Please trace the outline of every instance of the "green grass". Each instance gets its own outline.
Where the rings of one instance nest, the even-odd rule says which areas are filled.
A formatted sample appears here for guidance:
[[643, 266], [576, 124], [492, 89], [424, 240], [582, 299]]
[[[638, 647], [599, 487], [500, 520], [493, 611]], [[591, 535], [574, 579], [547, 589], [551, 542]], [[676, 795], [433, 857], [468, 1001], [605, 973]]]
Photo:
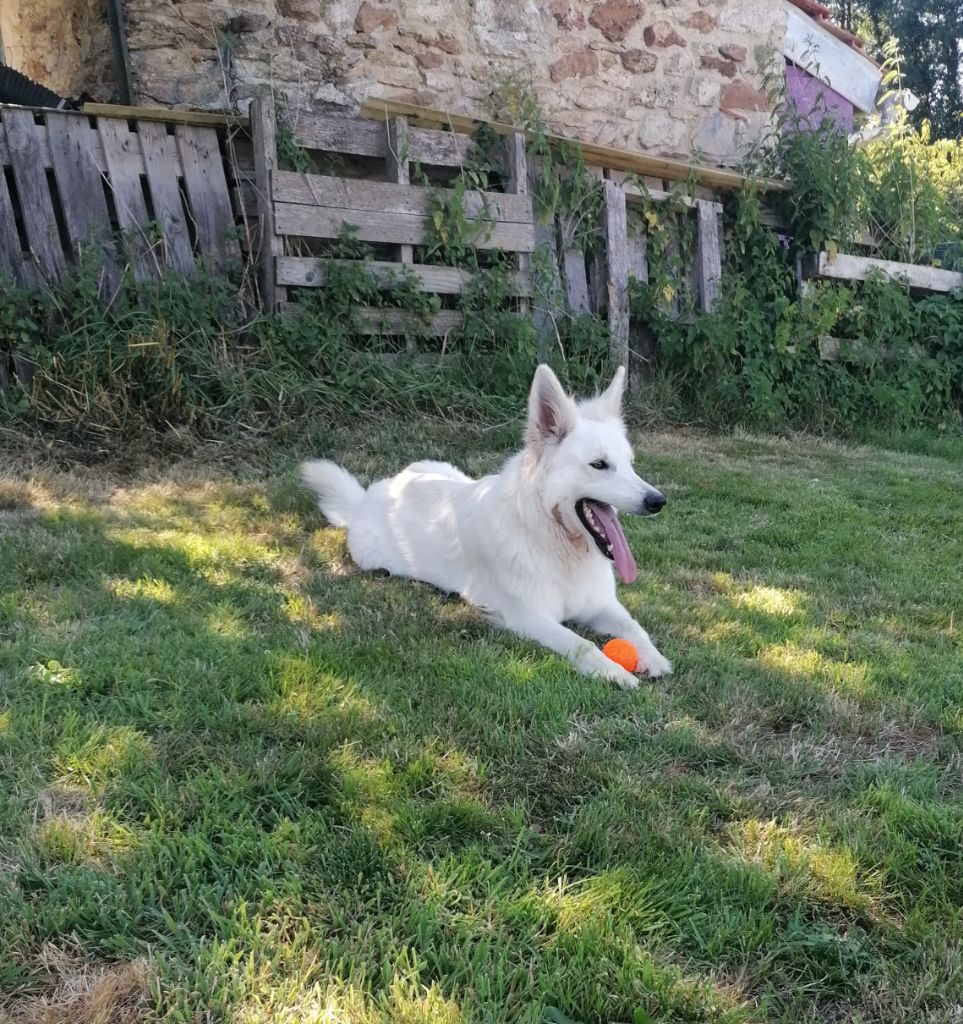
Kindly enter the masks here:
[[[62, 999], [74, 973], [147, 963], [148, 988], [115, 1017], [180, 1021], [589, 1022], [959, 1022], [963, 995], [963, 650], [963, 472], [957, 453], [854, 448], [807, 440], [653, 434], [638, 437], [640, 470], [671, 498], [662, 518], [628, 525], [641, 576], [624, 597], [677, 668], [674, 676], [629, 694], [580, 676], [559, 658], [490, 628], [470, 609], [419, 585], [353, 570], [340, 532], [325, 528], [295, 479], [294, 454], [279, 466], [155, 465], [124, 475], [106, 468], [43, 469], [24, 456], [7, 470], [0, 492], [0, 1012], [35, 1020], [40, 999]], [[507, 434], [413, 424], [329, 439], [348, 465], [368, 477], [416, 456], [453, 456], [471, 472], [495, 467]]]

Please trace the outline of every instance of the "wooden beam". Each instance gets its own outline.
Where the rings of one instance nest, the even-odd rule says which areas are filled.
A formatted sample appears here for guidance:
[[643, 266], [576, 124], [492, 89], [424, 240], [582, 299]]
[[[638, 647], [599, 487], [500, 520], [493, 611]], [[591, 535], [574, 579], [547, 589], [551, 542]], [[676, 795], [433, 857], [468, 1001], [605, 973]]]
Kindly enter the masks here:
[[[344, 261], [313, 257], [280, 256], [276, 261], [277, 284], [288, 286], [307, 287], [323, 286], [327, 280], [328, 268], [335, 264], [350, 265], [362, 265], [373, 277], [380, 288], [389, 289], [405, 271], [411, 274], [418, 280], [421, 290], [439, 294], [460, 294], [470, 285], [474, 277], [471, 272], [447, 266], [420, 264], [401, 264], [389, 261], [368, 260], [360, 264], [356, 261]], [[517, 273], [509, 277], [509, 284], [512, 295], [530, 297], [532, 288], [530, 275]]]
[[[681, 161], [607, 147], [550, 134], [547, 141], [579, 146], [586, 163], [610, 169], [628, 171], [674, 181], [685, 181], [693, 174], [698, 184], [716, 188], [739, 189], [746, 178], [735, 171], [688, 164]], [[414, 124], [433, 127], [447, 127], [456, 133], [473, 134], [482, 123], [486, 123], [498, 134], [505, 135], [517, 132], [519, 127], [499, 122], [486, 122], [464, 116], [387, 99], [369, 98], [361, 107], [361, 115], [369, 120], [384, 121], [393, 116], [406, 116]], [[759, 178], [752, 181], [762, 190], [790, 190], [789, 182], [773, 179]]]
[[430, 336], [443, 336], [462, 325], [464, 317], [459, 310], [442, 310], [430, 316], [427, 321], [421, 316], [402, 309], [390, 309], [366, 307], [359, 307], [352, 314], [359, 333], [370, 335], [395, 335], [420, 334]]
[[700, 200], [697, 204], [697, 272], [699, 296], [702, 309], [708, 313], [712, 313], [719, 294], [722, 275], [719, 218], [715, 204]]
[[[508, 171], [507, 193], [528, 197], [529, 191], [527, 158], [524, 134], [517, 132], [505, 137], [505, 166]], [[530, 270], [530, 254], [520, 252], [517, 257], [518, 261], [518, 271], [528, 278]], [[523, 298], [519, 305], [519, 312], [524, 315], [529, 314], [529, 304]]]
[[568, 249], [563, 252], [563, 266], [566, 295], [569, 311], [575, 315], [590, 313], [590, 301], [586, 268], [585, 255], [582, 250]]
[[164, 108], [155, 108], [94, 103], [85, 103], [82, 109], [83, 114], [90, 116], [116, 117], [129, 120], [156, 121], [168, 123], [216, 127], [248, 127], [249, 119], [240, 115], [222, 113], [175, 110]]
[[[275, 229], [277, 234], [330, 239], [339, 237], [346, 224], [356, 228], [355, 236], [359, 241], [420, 245], [426, 243], [426, 230], [431, 222], [429, 216], [403, 213], [391, 213], [280, 202], [275, 202]], [[534, 232], [532, 224], [494, 221], [482, 225], [479, 236], [472, 244], [479, 249], [491, 249], [530, 253], [534, 247]]]
[[864, 281], [874, 274], [879, 273], [890, 280], [903, 282], [913, 288], [927, 291], [948, 293], [963, 289], [963, 273], [932, 267], [902, 263], [839, 253], [832, 260], [827, 252], [820, 252], [814, 266], [803, 269], [806, 276], [849, 281]]
[[273, 176], [277, 173], [276, 112], [273, 93], [265, 93], [254, 98], [251, 109], [254, 145], [255, 185], [259, 227], [258, 279], [263, 308], [272, 313], [286, 298], [286, 290], [278, 286], [275, 269], [276, 260], [284, 251], [283, 239], [277, 236], [272, 198]]
[[629, 352], [629, 308], [628, 291], [629, 261], [625, 194], [620, 184], [606, 179], [604, 183], [606, 263], [607, 314], [611, 356], [616, 365], [625, 367], [628, 372]]
[[[390, 119], [387, 125], [386, 177], [388, 182], [406, 186], [410, 184], [409, 156], [410, 146], [409, 126], [406, 118], [399, 117]], [[402, 264], [413, 264], [413, 245], [403, 243], [399, 248], [398, 253]]]
[[[291, 128], [296, 142], [306, 148], [359, 156], [386, 158], [389, 153], [389, 142], [384, 128], [369, 121], [307, 111], [298, 113], [293, 119]], [[476, 147], [471, 137], [433, 128], [408, 127], [409, 142], [408, 161], [434, 166], [460, 167]], [[392, 115], [391, 119], [405, 115]]]
[[[281, 171], [274, 175], [273, 197], [277, 203], [292, 203], [350, 211], [427, 216], [433, 212], [433, 199], [449, 199], [454, 191], [446, 189], [431, 190], [420, 186]], [[499, 223], [532, 224], [532, 204], [529, 196], [473, 191], [464, 193], [464, 211], [467, 218], [487, 217]]]

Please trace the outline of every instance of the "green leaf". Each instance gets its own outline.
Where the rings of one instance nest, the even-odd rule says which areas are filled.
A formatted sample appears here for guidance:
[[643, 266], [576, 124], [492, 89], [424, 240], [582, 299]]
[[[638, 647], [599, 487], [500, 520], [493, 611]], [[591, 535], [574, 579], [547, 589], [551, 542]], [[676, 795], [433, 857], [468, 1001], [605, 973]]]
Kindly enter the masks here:
[[553, 1007], [546, 1007], [543, 1017], [543, 1024], [579, 1024], [567, 1016], [557, 1008]]

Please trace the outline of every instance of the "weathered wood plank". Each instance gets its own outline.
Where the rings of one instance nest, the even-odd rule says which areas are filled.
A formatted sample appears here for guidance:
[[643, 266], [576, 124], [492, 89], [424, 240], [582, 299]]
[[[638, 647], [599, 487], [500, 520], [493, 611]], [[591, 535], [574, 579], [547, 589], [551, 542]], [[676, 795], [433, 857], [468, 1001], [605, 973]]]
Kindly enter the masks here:
[[85, 119], [74, 113], [49, 112], [46, 118], [53, 167], [68, 235], [76, 254], [91, 246], [102, 265], [109, 294], [115, 290], [119, 282], [116, 252], [111, 234], [110, 218], [104, 192], [104, 179], [90, 155], [89, 146], [92, 133]]
[[580, 250], [568, 249], [563, 253], [563, 265], [567, 303], [570, 312], [577, 315], [590, 312], [590, 304], [588, 283], [584, 253]]
[[915, 265], [839, 253], [832, 260], [827, 252], [820, 252], [815, 268], [809, 268], [808, 276], [850, 281], [864, 281], [877, 272], [890, 280], [905, 282], [912, 288], [928, 291], [949, 292], [963, 289], [963, 273], [939, 268]]
[[[629, 384], [651, 376], [657, 353], [654, 335], [648, 327], [631, 316], [630, 307], [629, 336]], [[628, 267], [630, 276], [643, 283], [648, 282], [647, 235], [642, 232], [630, 234], [628, 238]]]
[[[404, 117], [398, 117], [387, 121], [387, 139], [386, 176], [389, 183], [404, 185], [410, 185], [409, 162], [410, 141], [408, 123]], [[413, 260], [413, 245], [403, 243], [399, 248], [399, 258], [403, 264], [411, 264]]]
[[239, 257], [239, 248], [234, 232], [234, 216], [216, 132], [213, 128], [178, 124], [175, 131], [186, 190], [196, 228], [198, 243], [202, 256], [210, 259], [215, 267], [222, 268], [231, 260]]
[[543, 277], [540, 294], [534, 295], [534, 280], [532, 290], [534, 299], [532, 313], [534, 327], [536, 332], [538, 359], [544, 362], [558, 339], [557, 323], [564, 311], [565, 303], [564, 292], [559, 268], [558, 249], [554, 220], [547, 223], [535, 220], [535, 250], [540, 253], [548, 272]]
[[[280, 171], [274, 177], [273, 197], [277, 203], [289, 203], [350, 211], [427, 216], [433, 211], [433, 202], [449, 198], [454, 192], [447, 189], [429, 190], [421, 186]], [[464, 195], [465, 217], [474, 218], [483, 214], [504, 223], [530, 224], [532, 217], [532, 204], [529, 196], [470, 191]]]
[[354, 311], [353, 318], [359, 333], [370, 335], [386, 335], [419, 334], [427, 336], [443, 336], [460, 327], [463, 322], [463, 314], [456, 310], [442, 310], [434, 314], [426, 321], [418, 315], [399, 309], [383, 309], [367, 307], [360, 307]]
[[[3, 170], [2, 164], [0, 164], [0, 277], [8, 276], [18, 281], [23, 281], [23, 256], [16, 226], [13, 205]], [[3, 128], [0, 124], [0, 138], [3, 133]]]
[[719, 215], [715, 209], [715, 204], [700, 200], [697, 204], [697, 250], [696, 254], [698, 289], [701, 307], [707, 313], [712, 313], [719, 295], [722, 271], [721, 266]]
[[120, 229], [124, 234], [124, 246], [134, 261], [134, 273], [137, 280], [145, 280], [156, 275], [159, 269], [146, 233], [149, 217], [142, 185], [143, 161], [138, 134], [129, 130], [126, 121], [105, 117], [98, 120], [98, 131], [103, 147], [109, 182]]
[[385, 127], [381, 124], [305, 111], [300, 111], [287, 118], [295, 141], [305, 149], [314, 149], [358, 156], [385, 157], [387, 153], [387, 137]]
[[410, 184], [409, 167], [410, 140], [407, 120], [401, 116], [390, 120], [387, 124], [386, 176], [388, 182], [406, 186]]
[[[507, 191], [511, 194], [525, 196], [529, 195], [529, 184], [526, 145], [524, 136], [520, 131], [506, 137], [505, 144], [505, 167], [508, 173]], [[521, 252], [518, 256], [518, 265], [520, 273], [528, 275], [530, 270], [530, 255]], [[523, 300], [519, 304], [519, 312], [523, 315], [529, 314], [529, 304]]]
[[673, 319], [678, 319], [681, 311], [680, 293], [686, 285], [692, 283], [691, 266], [682, 259], [683, 241], [683, 232], [682, 215], [673, 212], [665, 217], [668, 239], [664, 252], [673, 291], [673, 295], [668, 303], [668, 316]]
[[[357, 229], [355, 235], [360, 241], [418, 245], [425, 244], [430, 217], [401, 213], [382, 213], [353, 209], [340, 209], [279, 202], [275, 206], [275, 230], [282, 235], [295, 235], [318, 238], [337, 238], [346, 224]], [[534, 234], [532, 224], [494, 222], [483, 225], [474, 245], [478, 248], [522, 252], [531, 252], [534, 246]]]
[[[841, 361], [856, 364], [866, 364], [890, 361], [895, 357], [891, 346], [870, 345], [865, 339], [846, 339], [824, 334], [819, 340], [819, 356], [824, 361]], [[920, 358], [924, 354], [920, 348], [915, 347], [909, 351], [912, 357]]]
[[629, 356], [629, 305], [628, 292], [629, 260], [627, 238], [627, 220], [625, 194], [621, 184], [607, 180], [604, 184], [606, 259], [607, 271], [608, 324], [612, 359], [618, 365], [628, 368]]
[[781, 5], [788, 23], [782, 52], [787, 58], [844, 97], [865, 113], [872, 113], [875, 109], [877, 96], [882, 80], [882, 70], [866, 57], [828, 31], [816, 21], [790, 3], [782, 0]]
[[258, 278], [263, 309], [273, 312], [287, 297], [286, 289], [279, 287], [276, 277], [277, 260], [284, 252], [284, 240], [277, 235], [272, 198], [272, 176], [277, 173], [278, 158], [276, 136], [276, 111], [273, 93], [264, 93], [253, 100], [251, 108], [252, 129], [254, 144], [255, 178], [255, 193], [259, 224], [258, 237]]
[[[37, 156], [38, 166], [51, 170], [53, 169], [46, 126], [34, 123], [31, 111], [30, 128], [35, 138], [35, 152]], [[97, 131], [87, 125], [91, 138], [87, 148], [101, 172], [107, 170], [102, 146]], [[8, 148], [1, 132], [0, 134], [0, 163], [9, 164], [10, 160]], [[22, 108], [14, 107], [6, 107], [0, 104], [0, 118], [6, 117], [6, 110], [15, 110], [23, 112]]]
[[5, 108], [2, 115], [7, 145], [7, 154], [13, 174], [21, 207], [24, 227], [31, 255], [42, 279], [48, 282], [58, 281], [66, 269], [67, 261], [62, 246], [46, 175], [38, 169], [43, 166], [33, 113], [29, 110]]
[[430, 166], [461, 167], [476, 149], [474, 141], [468, 136], [447, 131], [439, 131], [408, 126], [411, 145], [409, 156], [410, 161]]
[[[402, 272], [413, 274], [423, 291], [440, 294], [459, 294], [472, 283], [473, 276], [472, 272], [450, 267], [421, 264], [404, 265], [392, 262], [371, 260], [364, 262], [364, 267], [376, 280], [381, 287], [390, 288]], [[348, 263], [352, 261], [337, 261], [313, 257], [279, 256], [276, 262], [277, 283], [285, 286], [312, 287], [324, 285], [327, 279], [327, 269], [334, 263]], [[509, 283], [511, 294], [518, 296], [530, 296], [532, 287], [530, 275], [518, 273], [510, 276]]]
[[[463, 321], [463, 314], [456, 310], [442, 310], [432, 315], [427, 322], [418, 315], [402, 309], [385, 309], [370, 307], [360, 307], [353, 311], [353, 324], [357, 333], [368, 335], [401, 335], [412, 334], [426, 336], [443, 336], [460, 326]], [[280, 308], [283, 313], [298, 313], [299, 305], [295, 302], [284, 302]]]
[[156, 108], [95, 103], [85, 103], [82, 111], [84, 115], [129, 120], [150, 121], [214, 127], [246, 127], [248, 119], [240, 115], [224, 113], [173, 110], [168, 108]]
[[[389, 144], [385, 128], [368, 120], [341, 117], [309, 112], [300, 112], [292, 119], [291, 128], [296, 142], [305, 148], [358, 156], [381, 158], [388, 156]], [[470, 137], [448, 131], [409, 127], [408, 160], [431, 166], [457, 167], [462, 165], [474, 148], [474, 142]]]
[[175, 138], [167, 134], [165, 125], [152, 121], [144, 121], [137, 124], [155, 219], [164, 234], [166, 264], [181, 274], [190, 275], [195, 271], [195, 262], [178, 182], [180, 163]]
[[602, 242], [594, 245], [590, 251], [586, 252], [587, 260], [590, 311], [596, 315], [607, 318], [608, 310], [607, 266], [604, 248], [605, 226], [605, 168], [598, 166], [586, 166], [585, 171], [587, 177], [594, 179], [602, 199], [602, 208], [600, 228]]
[[627, 241], [629, 274], [640, 282], [648, 282], [647, 242], [647, 235], [643, 233], [631, 233]]
[[687, 207], [696, 208], [702, 203], [706, 203], [712, 207], [721, 215], [723, 207], [721, 203], [716, 200], [710, 200], [694, 198], [680, 191], [668, 191], [661, 188], [647, 186], [645, 190], [631, 184], [624, 184], [624, 189], [629, 202], [646, 197], [655, 202], [664, 202], [671, 199]]

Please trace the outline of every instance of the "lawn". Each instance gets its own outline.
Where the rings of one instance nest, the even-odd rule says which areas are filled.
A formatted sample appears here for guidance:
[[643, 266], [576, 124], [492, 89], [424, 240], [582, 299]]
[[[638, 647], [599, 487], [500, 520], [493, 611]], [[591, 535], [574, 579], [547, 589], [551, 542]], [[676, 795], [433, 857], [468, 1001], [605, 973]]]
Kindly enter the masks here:
[[[631, 694], [580, 676], [560, 658], [490, 628], [474, 611], [423, 586], [353, 570], [341, 532], [326, 528], [295, 480], [295, 458], [76, 468], [24, 453], [7, 462], [0, 488], [0, 1021], [447, 1022], [901, 1022], [950, 1024], [963, 1018], [963, 460], [951, 453], [925, 455], [815, 441], [655, 432], [637, 437], [640, 472], [670, 497], [664, 516], [627, 525], [641, 577], [622, 594], [677, 669]], [[504, 457], [507, 432], [410, 424], [330, 437], [328, 448], [366, 478], [417, 456], [453, 456], [471, 472], [489, 471]]]

